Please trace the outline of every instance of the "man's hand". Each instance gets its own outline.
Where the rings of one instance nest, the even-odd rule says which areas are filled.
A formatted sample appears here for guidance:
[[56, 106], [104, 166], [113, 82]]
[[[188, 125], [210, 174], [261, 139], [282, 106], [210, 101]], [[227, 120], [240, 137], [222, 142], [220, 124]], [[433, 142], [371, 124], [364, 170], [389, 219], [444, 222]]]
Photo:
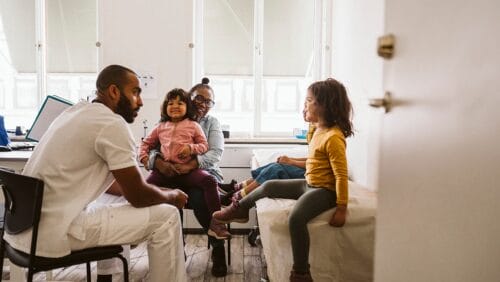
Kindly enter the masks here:
[[178, 158], [182, 160], [185, 159], [189, 158], [191, 155], [191, 151], [190, 146], [186, 144], [187, 145], [183, 145], [182, 149], [180, 150], [178, 154]]
[[346, 218], [347, 206], [345, 205], [338, 205], [332, 217], [329, 222], [330, 225], [336, 227], [341, 227], [345, 224]]
[[186, 194], [182, 191], [178, 189], [169, 189], [167, 190], [163, 190], [163, 192], [167, 198], [167, 203], [171, 204], [175, 206], [179, 209], [182, 209], [186, 205], [188, 198], [187, 194]]
[[179, 173], [172, 163], [166, 161], [159, 157], [157, 157], [155, 161], [155, 166], [158, 171], [162, 174], [167, 177], [171, 177], [174, 176], [179, 175]]

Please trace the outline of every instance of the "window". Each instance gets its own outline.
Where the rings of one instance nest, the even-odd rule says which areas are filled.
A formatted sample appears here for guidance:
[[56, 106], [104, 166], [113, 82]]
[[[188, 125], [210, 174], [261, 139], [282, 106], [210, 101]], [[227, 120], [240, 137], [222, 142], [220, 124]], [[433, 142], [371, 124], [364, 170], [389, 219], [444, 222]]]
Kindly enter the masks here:
[[97, 5], [95, 1], [64, 0], [42, 0], [38, 1], [26, 0], [18, 0], [14, 1], [0, 0], [0, 113], [5, 116], [6, 128], [11, 129], [18, 125], [28, 128], [32, 123], [40, 105], [46, 95], [57, 95], [75, 102], [92, 94], [97, 73], [97, 49], [95, 45], [97, 36]]
[[323, 13], [316, 13], [323, 0], [274, 0], [270, 1], [258, 0], [197, 0], [195, 23], [196, 30], [195, 61], [195, 83], [205, 76], [209, 77], [215, 93], [216, 105], [211, 112], [222, 124], [229, 124], [233, 136], [292, 136], [293, 128], [306, 128], [302, 113], [303, 103], [307, 88], [312, 81], [321, 78], [321, 74], [316, 71], [322, 64], [320, 57], [324, 40], [322, 31], [323, 23]]
[[5, 118], [5, 124], [7, 129], [13, 129], [17, 125], [21, 125], [26, 126], [33, 121], [39, 101], [37, 93], [38, 86], [36, 70], [36, 60], [37, 52], [36, 48], [35, 1], [21, 0], [19, 1], [0, 1], [0, 112]]
[[72, 101], [77, 101], [81, 98], [85, 98], [91, 95], [95, 88], [95, 81], [97, 74], [97, 50], [96, 46], [97, 36], [97, 16], [96, 1], [66, 0], [62, 1], [58, 0], [46, 0], [47, 10], [47, 91], [48, 95], [56, 95]]

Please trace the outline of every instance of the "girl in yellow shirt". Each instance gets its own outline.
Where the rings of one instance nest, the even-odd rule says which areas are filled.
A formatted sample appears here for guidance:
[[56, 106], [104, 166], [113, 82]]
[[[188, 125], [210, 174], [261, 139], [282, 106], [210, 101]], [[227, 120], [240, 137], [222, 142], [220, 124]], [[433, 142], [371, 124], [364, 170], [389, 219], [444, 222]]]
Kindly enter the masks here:
[[305, 102], [306, 119], [316, 125], [316, 130], [309, 145], [309, 151], [306, 163], [306, 179], [282, 180], [270, 180], [265, 182], [260, 189], [256, 189], [239, 201], [235, 201], [229, 206], [213, 214], [213, 218], [224, 223], [231, 222], [248, 222], [248, 213], [250, 208], [254, 206], [255, 202], [263, 197], [277, 198], [298, 199], [289, 217], [289, 228], [291, 239], [294, 262], [289, 281], [312, 281], [308, 263], [309, 245], [309, 236], [307, 224], [314, 217], [331, 208], [336, 207], [329, 224], [335, 227], [341, 227], [345, 224], [348, 198], [348, 178], [345, 139], [353, 134], [351, 118], [352, 114], [352, 108], [344, 86], [336, 80], [331, 78], [326, 80], [316, 82], [309, 86]]

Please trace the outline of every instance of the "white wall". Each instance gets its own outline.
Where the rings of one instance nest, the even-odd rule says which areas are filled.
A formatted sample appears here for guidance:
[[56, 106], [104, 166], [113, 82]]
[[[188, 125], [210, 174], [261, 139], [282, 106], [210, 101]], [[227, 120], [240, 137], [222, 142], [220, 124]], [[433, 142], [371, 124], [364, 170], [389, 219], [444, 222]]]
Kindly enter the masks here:
[[381, 120], [381, 111], [372, 109], [366, 105], [369, 97], [382, 97], [382, 59], [377, 56], [376, 51], [377, 37], [383, 34], [384, 14], [384, 0], [365, 1], [361, 0], [333, 0], [333, 53], [332, 57], [333, 77], [343, 82], [346, 87], [354, 109], [354, 123], [355, 133], [354, 137], [348, 139], [347, 154], [350, 168], [355, 181], [373, 189], [377, 189], [378, 181], [378, 156], [379, 140], [378, 136]]
[[99, 40], [102, 45], [100, 49], [100, 63], [99, 70], [110, 64], [121, 64], [129, 67], [140, 74], [152, 74], [156, 81], [156, 99], [145, 99], [144, 104], [135, 123], [131, 126], [135, 136], [139, 141], [143, 134], [142, 120], [147, 119], [149, 123], [149, 131], [160, 118], [160, 106], [167, 91], [175, 87], [180, 87], [188, 91], [192, 84], [192, 49], [187, 46], [192, 42], [193, 26], [193, 12], [192, 1], [158, 0], [139, 1], [135, 0], [101, 0], [98, 5], [99, 21]]

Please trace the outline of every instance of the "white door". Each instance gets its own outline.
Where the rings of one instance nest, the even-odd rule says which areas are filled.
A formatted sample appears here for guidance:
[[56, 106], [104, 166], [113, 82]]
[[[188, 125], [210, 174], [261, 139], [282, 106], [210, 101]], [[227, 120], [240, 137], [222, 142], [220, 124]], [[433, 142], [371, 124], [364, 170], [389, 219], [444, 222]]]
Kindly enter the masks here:
[[421, 1], [386, 0], [385, 17], [385, 31], [395, 34], [397, 40], [395, 57], [384, 63], [384, 89], [390, 91], [402, 104], [384, 116], [381, 142], [378, 210], [376, 231], [375, 282], [406, 281], [500, 281], [500, 59], [500, 1], [493, 0], [457, 1], [453, 0]]

